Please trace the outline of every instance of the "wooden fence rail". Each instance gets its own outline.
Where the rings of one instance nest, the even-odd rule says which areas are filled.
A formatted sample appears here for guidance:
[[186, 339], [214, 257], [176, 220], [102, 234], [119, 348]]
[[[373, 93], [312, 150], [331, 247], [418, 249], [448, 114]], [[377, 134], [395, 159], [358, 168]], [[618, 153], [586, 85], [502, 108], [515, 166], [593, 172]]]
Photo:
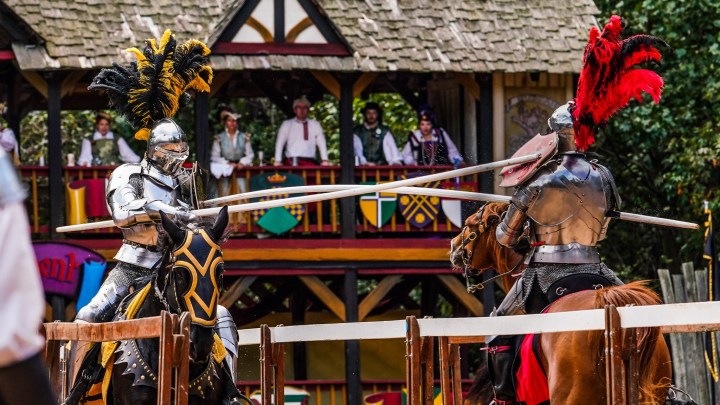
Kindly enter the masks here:
[[[406, 339], [406, 382], [408, 389], [408, 405], [433, 405], [433, 346], [437, 337], [440, 350], [441, 385], [444, 404], [451, 404], [450, 399], [460, 400], [460, 389], [457, 344], [480, 342], [484, 336], [500, 334], [513, 335], [595, 330], [604, 332], [606, 348], [606, 374], [608, 383], [607, 400], [610, 405], [635, 405], [639, 402], [637, 351], [630, 348], [635, 347], [634, 334], [620, 331], [643, 327], [660, 327], [663, 333], [691, 333], [720, 329], [720, 301], [617, 308], [611, 305], [604, 309], [506, 317], [433, 319], [409, 317], [404, 321], [393, 321], [270, 327], [264, 325], [260, 328], [239, 331], [241, 345], [261, 345], [261, 389], [263, 393], [263, 404], [270, 404], [272, 391], [281, 392], [284, 384], [283, 344], [293, 342], [378, 339]], [[282, 404], [282, 398], [277, 398], [276, 404]]]
[[174, 403], [178, 405], [188, 405], [189, 353], [190, 336], [189, 331], [190, 320], [188, 314], [180, 316], [163, 311], [160, 316], [147, 318], [98, 324], [74, 323], [47, 323], [43, 325], [46, 338], [46, 363], [50, 368], [51, 383], [61, 402], [64, 400], [67, 384], [72, 382], [66, 379], [59, 354], [64, 341], [76, 341], [99, 342], [149, 338], [160, 338], [158, 381], [158, 404], [169, 404], [171, 399], [171, 389], [172, 379], [176, 381]]

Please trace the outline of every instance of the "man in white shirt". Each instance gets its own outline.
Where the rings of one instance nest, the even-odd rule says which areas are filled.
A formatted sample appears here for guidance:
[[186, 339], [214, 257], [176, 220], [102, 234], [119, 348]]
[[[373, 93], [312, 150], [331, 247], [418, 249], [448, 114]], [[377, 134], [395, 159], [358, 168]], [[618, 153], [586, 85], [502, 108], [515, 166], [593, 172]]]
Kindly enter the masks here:
[[127, 163], [138, 163], [141, 159], [128, 145], [126, 141], [120, 136], [115, 140], [114, 135], [110, 129], [111, 116], [104, 113], [99, 113], [96, 118], [96, 129], [92, 136], [83, 140], [80, 156], [77, 162], [79, 166], [104, 165], [117, 165], [122, 162]]
[[25, 192], [17, 178], [8, 155], [0, 149], [0, 187], [3, 191], [0, 195], [0, 246], [2, 257], [0, 264], [0, 332], [0, 405], [37, 404], [49, 405], [55, 403], [42, 357], [44, 350], [44, 339], [39, 334], [39, 327], [43, 320], [46, 305], [36, 261], [28, 231], [29, 227], [24, 205]]
[[276, 142], [274, 165], [279, 166], [283, 164], [282, 155], [284, 150], [286, 165], [295, 165], [306, 166], [317, 165], [317, 161], [315, 158], [315, 150], [318, 149], [321, 159], [321, 163], [324, 167], [329, 165], [326, 141], [322, 128], [318, 121], [307, 118], [310, 102], [303, 96], [293, 101], [293, 109], [296, 115], [294, 118], [284, 121], [279, 130]]
[[387, 126], [382, 123], [382, 110], [378, 103], [372, 102], [367, 102], [362, 110], [364, 118], [364, 123], [356, 126], [353, 130], [353, 139], [354, 153], [361, 165], [397, 165], [402, 164], [402, 157], [396, 145], [393, 135]]

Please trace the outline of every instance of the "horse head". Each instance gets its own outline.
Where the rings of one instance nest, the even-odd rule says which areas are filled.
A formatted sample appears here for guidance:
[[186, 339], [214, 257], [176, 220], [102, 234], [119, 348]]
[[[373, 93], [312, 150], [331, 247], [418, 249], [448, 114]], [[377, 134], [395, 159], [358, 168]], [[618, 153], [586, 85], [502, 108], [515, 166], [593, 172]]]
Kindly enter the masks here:
[[161, 223], [168, 240], [164, 263], [158, 272], [157, 285], [171, 312], [177, 313], [188, 312], [191, 320], [191, 359], [195, 362], [203, 363], [208, 361], [214, 343], [213, 330], [217, 316], [217, 308], [224, 267], [222, 252], [219, 244], [222, 238], [228, 222], [227, 207], [223, 207], [214, 223], [202, 224], [188, 224], [181, 227], [161, 211]]
[[[491, 268], [501, 273], [511, 272], [520, 262], [523, 257], [511, 249], [498, 244], [495, 234], [496, 227], [501, 223], [502, 214], [508, 209], [509, 203], [487, 203], [481, 207], [476, 214], [467, 218], [460, 234], [451, 240], [451, 247], [450, 256], [452, 265], [458, 269], [462, 269], [467, 277], [470, 271], [476, 271], [480, 273]], [[504, 279], [504, 285], [507, 290], [515, 280]]]

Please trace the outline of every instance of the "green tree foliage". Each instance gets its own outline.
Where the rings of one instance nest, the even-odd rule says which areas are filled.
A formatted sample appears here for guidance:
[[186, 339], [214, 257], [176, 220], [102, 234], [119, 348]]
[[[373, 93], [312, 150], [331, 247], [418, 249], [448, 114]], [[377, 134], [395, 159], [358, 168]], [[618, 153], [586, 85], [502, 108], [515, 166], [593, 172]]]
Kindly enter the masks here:
[[[663, 64], [657, 69], [664, 78], [665, 88], [660, 104], [655, 106], [647, 96], [644, 104], [631, 103], [631, 107], [616, 115], [605, 130], [601, 130], [597, 147], [593, 148], [614, 174], [623, 203], [622, 210], [703, 223], [702, 202], [708, 200], [715, 211], [720, 211], [719, 177], [718, 173], [720, 97], [720, 1], [662, 1], [643, 0], [613, 1], [599, 0], [595, 2], [602, 11], [598, 21], [602, 26], [612, 14], [622, 15], [627, 24], [624, 35], [647, 33], [664, 39], [675, 51], [663, 50]], [[678, 269], [681, 262], [694, 261], [700, 265], [703, 232], [617, 222], [609, 230], [609, 240], [601, 246], [607, 263], [622, 274], [640, 277], [654, 277], [657, 266]]]

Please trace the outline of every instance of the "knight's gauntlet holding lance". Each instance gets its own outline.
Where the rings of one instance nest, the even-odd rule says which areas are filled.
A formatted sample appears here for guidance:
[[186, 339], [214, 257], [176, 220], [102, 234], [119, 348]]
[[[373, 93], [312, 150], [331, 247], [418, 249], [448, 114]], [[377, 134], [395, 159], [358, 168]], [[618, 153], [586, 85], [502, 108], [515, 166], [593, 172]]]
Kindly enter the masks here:
[[139, 224], [150, 223], [158, 223], [160, 220], [160, 210], [172, 218], [178, 216], [188, 220], [194, 219], [195, 217], [187, 206], [174, 207], [168, 204], [158, 200], [150, 201], [146, 198], [138, 198], [136, 192], [129, 184], [114, 191], [110, 200], [113, 220], [116, 225], [121, 228], [129, 228]]
[[537, 198], [537, 191], [528, 189], [525, 186], [517, 189], [512, 198], [510, 205], [501, 222], [496, 229], [496, 237], [498, 242], [503, 246], [512, 248], [517, 245], [524, 231], [524, 227], [527, 217], [527, 211], [532, 203]]

